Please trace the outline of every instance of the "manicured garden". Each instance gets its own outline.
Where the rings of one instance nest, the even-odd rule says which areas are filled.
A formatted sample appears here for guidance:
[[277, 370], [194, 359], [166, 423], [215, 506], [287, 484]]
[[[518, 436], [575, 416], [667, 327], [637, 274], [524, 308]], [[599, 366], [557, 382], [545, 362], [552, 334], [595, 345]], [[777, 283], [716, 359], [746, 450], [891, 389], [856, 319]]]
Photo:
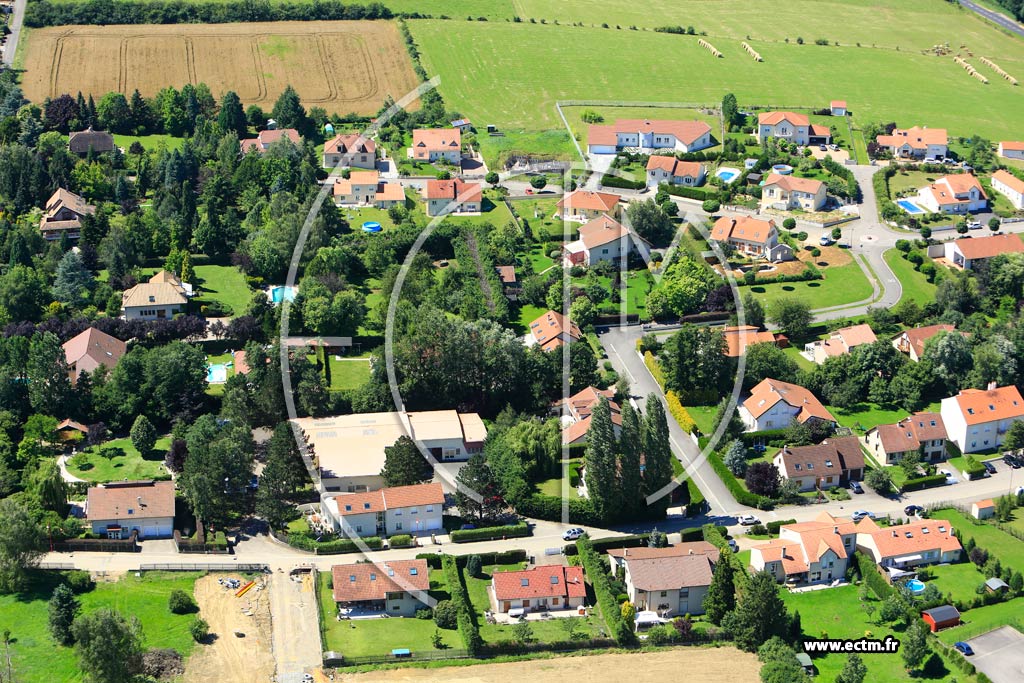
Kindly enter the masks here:
[[872, 297], [872, 286], [857, 263], [851, 261], [843, 265], [822, 268], [823, 279], [801, 282], [777, 283], [750, 286], [741, 289], [742, 293], [751, 292], [766, 307], [780, 298], [802, 298], [811, 303], [815, 310], [863, 301]]
[[369, 359], [363, 359], [337, 358], [331, 355], [329, 360], [331, 380], [330, 390], [335, 391], [353, 390], [362, 386], [370, 377], [371, 372]]
[[[10, 630], [12, 640], [10, 651], [16, 680], [25, 683], [76, 682], [82, 680], [72, 648], [56, 646], [48, 630], [47, 603], [61, 576], [55, 572], [38, 572], [26, 593], [14, 595], [0, 595], [0, 632]], [[98, 583], [93, 590], [79, 595], [83, 615], [98, 608], [112, 608], [124, 615], [138, 617], [142, 626], [144, 648], [173, 648], [187, 658], [195, 644], [188, 630], [194, 615], [173, 615], [168, 608], [168, 595], [177, 588], [191, 594], [198, 573], [145, 572], [139, 577], [129, 573], [116, 582]]]
[[164, 458], [170, 446], [170, 437], [163, 437], [158, 439], [152, 453], [141, 455], [128, 438], [115, 439], [96, 447], [89, 447], [68, 459], [67, 468], [70, 474], [79, 478], [94, 482], [164, 478], [169, 476], [163, 465]]
[[[956, 564], [929, 567], [927, 571], [933, 576], [927, 582], [937, 588], [941, 593], [950, 595], [953, 601], [962, 601], [969, 602], [976, 597], [976, 589], [987, 579], [972, 562], [965, 562]], [[939, 517], [944, 517], [944, 513], [939, 513]]]
[[[859, 434], [863, 434], [866, 430], [881, 424], [892, 424], [908, 416], [907, 411], [897, 406], [884, 406], [867, 402], [861, 402], [850, 408], [840, 408], [832, 406], [826, 406], [829, 411], [837, 420], [840, 426], [849, 427]], [[923, 407], [922, 411], [939, 411], [940, 404], [936, 402]]]
[[[890, 249], [882, 256], [900, 283], [902, 290], [901, 302], [909, 299], [922, 306], [934, 301], [936, 285], [929, 282], [926, 276], [915, 269], [913, 264], [906, 260], [901, 252], [895, 249]], [[931, 262], [928, 258], [926, 262]]]
[[198, 308], [215, 300], [231, 309], [230, 317], [237, 317], [243, 315], [252, 297], [252, 290], [245, 281], [245, 277], [239, 269], [233, 266], [215, 265], [198, 265], [194, 267], [197, 283], [194, 305]]

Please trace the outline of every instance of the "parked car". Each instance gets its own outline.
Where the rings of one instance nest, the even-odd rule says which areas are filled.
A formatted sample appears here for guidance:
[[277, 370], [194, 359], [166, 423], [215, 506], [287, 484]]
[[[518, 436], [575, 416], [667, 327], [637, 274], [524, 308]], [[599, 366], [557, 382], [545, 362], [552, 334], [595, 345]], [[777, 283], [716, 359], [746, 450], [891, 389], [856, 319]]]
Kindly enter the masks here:
[[822, 143], [819, 147], [819, 150], [822, 151], [828, 151], [828, 149], [827, 145], [823, 144]]
[[574, 541], [578, 539], [586, 533], [584, 529], [577, 527], [566, 530], [563, 534], [562, 537], [564, 541]]
[[760, 521], [756, 516], [747, 514], [739, 516], [738, 520], [741, 525], [747, 526], [751, 526], [760, 523]]
[[833, 243], [831, 237], [827, 235], [823, 235], [818, 242], [822, 246], [829, 246]]
[[829, 148], [833, 151], [839, 151], [840, 149], [839, 145], [835, 144], [831, 144]]
[[924, 512], [924, 507], [914, 504], [910, 504], [904, 508], [904, 513], [908, 516], [917, 516]]
[[998, 471], [992, 463], [988, 461], [984, 461], [982, 464], [987, 472], [990, 474], [994, 474]]
[[739, 551], [738, 543], [737, 543], [735, 539], [728, 539], [728, 544], [731, 550], [735, 553]]
[[967, 227], [972, 230], [980, 229], [983, 225], [978, 221], [971, 220], [967, 222]]
[[1019, 469], [1021, 466], [1020, 460], [1017, 457], [1010, 453], [1006, 453], [1003, 458], [1003, 462], [1009, 466], [1014, 469]]
[[950, 485], [959, 483], [959, 480], [954, 476], [952, 472], [946, 469], [939, 469], [938, 471], [946, 477], [946, 484]]
[[869, 511], [863, 510], [856, 510], [851, 516], [852, 520], [856, 522], [866, 517], [872, 519], [876, 518], [875, 514]]
[[864, 493], [864, 490], [860, 482], [856, 481], [851, 481], [849, 485], [850, 490], [855, 493], [860, 494]]
[[959, 642], [954, 643], [954, 648], [961, 653], [966, 656], [970, 656], [974, 654], [974, 651], [968, 643], [961, 641], [957, 641]]
[[459, 529], [460, 530], [472, 530], [476, 528], [475, 525], [471, 524], [462, 524]]

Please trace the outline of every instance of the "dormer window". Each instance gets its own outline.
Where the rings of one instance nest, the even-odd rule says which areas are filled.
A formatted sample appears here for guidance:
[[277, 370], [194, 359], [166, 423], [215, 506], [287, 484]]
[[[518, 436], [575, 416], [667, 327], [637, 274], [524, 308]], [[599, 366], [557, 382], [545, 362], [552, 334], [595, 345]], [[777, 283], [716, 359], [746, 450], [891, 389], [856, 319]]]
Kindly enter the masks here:
[[556, 585], [560, 582], [557, 576], [551, 575], [550, 580], [552, 585]]
[[969, 415], [973, 415], [974, 413], [974, 409], [972, 408], [968, 408], [967, 411]]
[[794, 465], [794, 469], [797, 471], [799, 471], [801, 470], [801, 466], [799, 463], [795, 463]]
[[813, 463], [807, 463], [807, 470], [813, 470]]
[[825, 462], [825, 466], [829, 468], [833, 467], [833, 462], [830, 460], [826, 460]]

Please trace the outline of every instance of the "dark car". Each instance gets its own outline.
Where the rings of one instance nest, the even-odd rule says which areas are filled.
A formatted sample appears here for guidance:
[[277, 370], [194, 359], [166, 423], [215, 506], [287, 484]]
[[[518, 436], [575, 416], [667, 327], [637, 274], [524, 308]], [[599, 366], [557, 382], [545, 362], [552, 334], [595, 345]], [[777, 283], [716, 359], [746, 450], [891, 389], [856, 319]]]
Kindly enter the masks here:
[[1008, 453], [1003, 456], [1003, 462], [1014, 469], [1019, 469], [1021, 466], [1020, 460], [1012, 454]]
[[857, 481], [851, 481], [849, 485], [850, 490], [858, 494], [862, 494], [864, 491], [862, 485]]
[[995, 474], [997, 471], [995, 467], [991, 462], [986, 461], [982, 463], [986, 471], [990, 474]]
[[961, 641], [957, 641], [959, 642], [954, 643], [954, 648], [961, 653], [966, 656], [970, 656], [974, 654], [974, 651], [968, 643]]
[[923, 507], [915, 504], [911, 504], [904, 508], [904, 513], [908, 516], [914, 516], [919, 515], [925, 511]]

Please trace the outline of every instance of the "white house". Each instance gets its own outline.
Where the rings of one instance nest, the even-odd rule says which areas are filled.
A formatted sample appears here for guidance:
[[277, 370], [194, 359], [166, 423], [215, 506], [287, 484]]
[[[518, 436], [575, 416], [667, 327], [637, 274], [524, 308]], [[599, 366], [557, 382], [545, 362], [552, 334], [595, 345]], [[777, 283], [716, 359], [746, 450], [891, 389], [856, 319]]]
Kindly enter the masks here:
[[613, 124], [607, 125], [590, 125], [588, 129], [588, 154], [614, 154], [623, 148], [636, 148], [642, 153], [649, 153], [655, 150], [669, 149], [685, 153], [697, 151], [712, 146], [711, 127], [703, 121], [689, 120], [666, 120], [620, 119]]
[[638, 253], [638, 244], [641, 238], [632, 231], [607, 215], [603, 215], [581, 226], [579, 230], [579, 239], [564, 245], [564, 260], [567, 267], [580, 264], [591, 266], [604, 261], [617, 264], [630, 255]]
[[830, 104], [830, 112], [832, 116], [842, 117], [847, 115], [848, 108], [845, 100], [832, 100]]
[[706, 177], [706, 167], [703, 163], [682, 161], [672, 156], [661, 156], [653, 155], [648, 158], [646, 169], [647, 173], [647, 187], [656, 187], [661, 183], [666, 183], [671, 185], [695, 187], [703, 184]]
[[918, 363], [923, 356], [926, 343], [933, 337], [943, 332], [955, 332], [955, 326], [948, 324], [937, 324], [914, 328], [903, 331], [892, 340], [893, 346], [900, 352], [908, 355], [911, 361]]
[[894, 129], [890, 135], [880, 135], [876, 136], [876, 142], [879, 147], [891, 153], [894, 157], [901, 158], [928, 159], [940, 160], [944, 159], [948, 152], [948, 138], [946, 129], [920, 127], [916, 126], [906, 130]]
[[955, 396], [942, 399], [940, 411], [950, 441], [954, 442], [964, 454], [997, 449], [1002, 445], [1007, 431], [1014, 422], [1024, 418], [1024, 399], [1015, 385], [1000, 387], [990, 386], [987, 390], [965, 389]]
[[160, 271], [147, 282], [138, 284], [122, 293], [122, 305], [123, 317], [127, 320], [151, 320], [172, 318], [175, 314], [184, 312], [188, 298], [192, 290], [191, 285], [184, 284], [174, 275], [165, 271]]
[[175, 489], [173, 481], [135, 481], [111, 482], [88, 488], [85, 513], [92, 532], [113, 539], [124, 539], [129, 537], [133, 531], [137, 531], [140, 539], [167, 538], [172, 537], [175, 512]]
[[333, 168], [338, 166], [355, 168], [374, 169], [376, 165], [376, 146], [374, 141], [359, 134], [347, 134], [342, 133], [324, 143], [323, 152], [323, 166]]
[[731, 217], [723, 216], [716, 221], [711, 232], [710, 239], [721, 244], [728, 244], [742, 255], [762, 258], [772, 261], [784, 261], [793, 259], [792, 250], [788, 245], [779, 242], [779, 234], [774, 219], [765, 220], [746, 216]]
[[923, 565], [939, 563], [951, 563], [960, 560], [962, 547], [950, 522], [940, 519], [915, 520], [906, 524], [881, 528], [868, 518], [864, 518], [857, 525], [857, 549], [870, 556], [873, 561], [882, 567], [903, 570]]
[[699, 615], [704, 613], [703, 603], [712, 579], [714, 568], [720, 557], [720, 551], [713, 545], [702, 540], [663, 548], [644, 547], [612, 549], [607, 552], [614, 572], [622, 571], [627, 596], [638, 611], [656, 611], [661, 618], [669, 618], [686, 614]]
[[896, 423], [879, 425], [870, 429], [865, 433], [864, 442], [869, 451], [875, 456], [875, 460], [886, 465], [897, 465], [903, 458], [912, 453], [920, 454], [925, 461], [932, 462], [945, 460], [946, 452], [947, 432], [941, 414], [921, 412], [905, 418]]
[[921, 206], [932, 212], [939, 213], [962, 214], [986, 210], [988, 204], [987, 196], [979, 181], [974, 175], [965, 173], [944, 176], [924, 188], [919, 189], [916, 199]]
[[750, 566], [756, 571], [768, 570], [780, 583], [790, 585], [805, 585], [830, 582], [845, 576], [849, 560], [855, 550], [858, 525], [848, 518], [837, 518], [824, 511], [813, 521], [789, 524], [780, 527], [778, 538], [751, 547]]
[[411, 534], [442, 529], [442, 510], [445, 499], [441, 483], [427, 483], [415, 485], [385, 488], [376, 491], [338, 495], [326, 494], [321, 501], [321, 518], [332, 525], [335, 532], [344, 532], [365, 537], [371, 536], [388, 537], [397, 534]]
[[582, 333], [577, 324], [556, 311], [549, 310], [530, 323], [530, 332], [526, 335], [524, 340], [527, 346], [538, 345], [543, 351], [549, 351], [559, 348], [563, 345], [575, 342], [582, 338]]
[[1013, 174], [1001, 169], [995, 172], [991, 179], [992, 189], [997, 192], [1005, 196], [1017, 210], [1024, 209], [1024, 182]]
[[829, 127], [811, 124], [808, 115], [785, 111], [762, 112], [758, 116], [757, 138], [759, 143], [763, 144], [766, 139], [773, 138], [802, 145], [817, 144], [827, 144], [831, 142], [831, 132]]
[[825, 205], [827, 197], [826, 185], [822, 182], [817, 180], [773, 173], [768, 176], [764, 183], [760, 202], [762, 210], [769, 208], [780, 210], [791, 210], [816, 211]]
[[[616, 437], [620, 436], [622, 421], [620, 406], [613, 399], [616, 392], [612, 389], [601, 390], [591, 386], [584, 389], [566, 399], [555, 402], [552, 407], [560, 414], [563, 426], [562, 441], [566, 444], [574, 444], [585, 443], [590, 426], [593, 409], [600, 401], [602, 397], [608, 400], [614, 430]], [[567, 410], [563, 414], [563, 405]]]
[[496, 571], [492, 573], [492, 580], [488, 591], [494, 611], [505, 614], [514, 609], [520, 609], [525, 612], [570, 609], [577, 609], [582, 606], [586, 596], [583, 568], [576, 566], [552, 565], [540, 565], [526, 570], [514, 571]]
[[461, 160], [461, 130], [456, 128], [448, 129], [414, 129], [413, 134], [413, 143], [409, 151], [409, 157], [417, 161], [434, 162], [440, 160], [457, 166]]
[[396, 205], [404, 205], [406, 199], [405, 190], [399, 182], [381, 182], [377, 171], [353, 171], [348, 178], [336, 178], [333, 190], [333, 195], [335, 203], [340, 206], [360, 205], [386, 209]]
[[332, 566], [332, 597], [338, 609], [354, 609], [369, 612], [378, 612], [388, 616], [411, 617], [420, 609], [426, 607], [430, 585], [429, 568], [425, 559], [408, 560], [384, 560], [372, 563], [366, 562]]
[[818, 444], [803, 446], [784, 447], [773, 457], [773, 462], [783, 479], [797, 482], [800, 491], [826, 490], [838, 486], [845, 486], [851, 481], [863, 480], [865, 463], [859, 439], [853, 436], [830, 438]]
[[1004, 158], [1017, 159], [1024, 159], [1024, 142], [1016, 141], [1001, 141], [998, 146], [998, 155]]
[[482, 209], [482, 186], [478, 183], [468, 183], [457, 178], [450, 180], [428, 180], [423, 195], [426, 202], [426, 214], [431, 217], [443, 214], [479, 214]]
[[1024, 253], [1024, 244], [1018, 234], [1006, 234], [972, 238], [963, 238], [944, 243], [944, 257], [955, 266], [959, 267], [965, 270], [971, 270], [975, 264], [1003, 253]]
[[759, 431], [783, 429], [794, 420], [800, 423], [816, 420], [835, 424], [836, 420], [810, 391], [798, 385], [767, 378], [753, 388], [749, 397], [739, 407], [738, 412], [748, 431]]

